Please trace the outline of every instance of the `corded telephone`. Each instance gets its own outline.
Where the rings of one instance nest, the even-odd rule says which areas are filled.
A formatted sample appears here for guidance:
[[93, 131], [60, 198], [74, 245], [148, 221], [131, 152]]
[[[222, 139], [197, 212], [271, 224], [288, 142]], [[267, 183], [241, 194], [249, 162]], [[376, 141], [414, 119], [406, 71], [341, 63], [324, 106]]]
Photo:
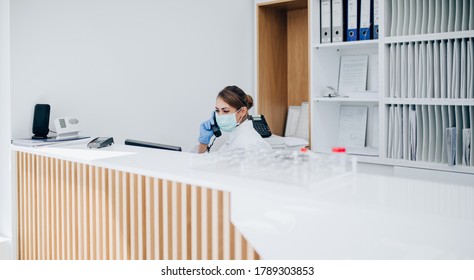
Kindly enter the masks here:
[[67, 118], [59, 118], [54, 120], [54, 124], [56, 129], [57, 137], [55, 138], [60, 139], [67, 139], [78, 138], [79, 136], [80, 127], [80, 123], [78, 119], [74, 118], [70, 118], [66, 117]]
[[[249, 116], [249, 119], [252, 120], [254, 129], [260, 134], [262, 138], [267, 138], [271, 136], [272, 134], [270, 129], [263, 115], [257, 115], [253, 116]], [[213, 119], [215, 124], [211, 125], [211, 128], [216, 138], [221, 136], [222, 134], [217, 124], [216, 118], [215, 113]]]
[[213, 132], [213, 133], [216, 138], [221, 136], [222, 135], [222, 131], [221, 133], [219, 126], [217, 125], [216, 114], [215, 112], [213, 115], [213, 125], [212, 123], [211, 128]]
[[257, 115], [253, 116], [250, 116], [251, 121], [252, 120], [254, 128], [262, 137], [263, 138], [267, 138], [271, 136], [272, 134], [270, 129], [263, 115]]
[[114, 141], [113, 137], [97, 137], [90, 141], [87, 145], [88, 148], [101, 148], [109, 146], [113, 144], [114, 142]]

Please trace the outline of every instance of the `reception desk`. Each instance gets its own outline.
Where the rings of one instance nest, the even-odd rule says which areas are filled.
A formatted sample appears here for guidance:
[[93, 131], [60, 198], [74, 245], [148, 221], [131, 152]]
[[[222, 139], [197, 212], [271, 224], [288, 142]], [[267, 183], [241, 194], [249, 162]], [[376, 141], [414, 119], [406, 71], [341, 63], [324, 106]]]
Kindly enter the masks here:
[[18, 259], [474, 259], [474, 186], [467, 186], [363, 174], [353, 174], [333, 178], [316, 184], [301, 186], [201, 170], [192, 167], [193, 154], [126, 146], [117, 144], [100, 150], [88, 150], [84, 142], [75, 145], [34, 148], [13, 146], [16, 230], [14, 248]]

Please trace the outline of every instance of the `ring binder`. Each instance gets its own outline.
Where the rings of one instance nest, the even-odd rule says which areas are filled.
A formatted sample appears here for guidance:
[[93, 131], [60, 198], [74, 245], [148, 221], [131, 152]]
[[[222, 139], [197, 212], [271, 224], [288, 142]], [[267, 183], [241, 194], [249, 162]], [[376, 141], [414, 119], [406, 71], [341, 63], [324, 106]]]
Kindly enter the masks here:
[[359, 40], [370, 40], [371, 38], [371, 28], [372, 22], [371, 15], [372, 17], [371, 4], [371, 0], [361, 0], [360, 11], [360, 23], [359, 36]]
[[347, 30], [346, 35], [347, 41], [354, 41], [358, 40], [358, 31], [359, 11], [358, 4], [359, 0], [345, 0], [347, 8], [346, 7], [347, 23]]
[[344, 27], [343, 12], [343, 0], [332, 0], [332, 6], [331, 4], [332, 11], [331, 16], [332, 14], [332, 41], [335, 42], [342, 42], [343, 40], [343, 31]]
[[331, 0], [322, 0], [321, 3], [321, 17], [320, 15], [321, 21], [321, 43], [329, 43], [332, 41], [331, 38], [332, 33], [331, 28]]
[[373, 35], [372, 33], [373, 39], [378, 39], [379, 37], [379, 1], [381, 0], [373, 0]]

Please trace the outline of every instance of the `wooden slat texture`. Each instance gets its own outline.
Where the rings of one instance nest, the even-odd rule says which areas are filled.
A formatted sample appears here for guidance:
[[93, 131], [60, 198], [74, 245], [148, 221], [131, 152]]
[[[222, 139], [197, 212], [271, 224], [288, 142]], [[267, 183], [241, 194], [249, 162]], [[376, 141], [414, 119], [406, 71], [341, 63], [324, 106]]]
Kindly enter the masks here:
[[78, 163], [35, 155], [23, 152], [17, 152], [18, 236], [18, 259], [25, 260], [54, 259], [212, 259], [259, 259], [258, 254], [230, 222], [230, 197], [229, 193], [196, 186]]

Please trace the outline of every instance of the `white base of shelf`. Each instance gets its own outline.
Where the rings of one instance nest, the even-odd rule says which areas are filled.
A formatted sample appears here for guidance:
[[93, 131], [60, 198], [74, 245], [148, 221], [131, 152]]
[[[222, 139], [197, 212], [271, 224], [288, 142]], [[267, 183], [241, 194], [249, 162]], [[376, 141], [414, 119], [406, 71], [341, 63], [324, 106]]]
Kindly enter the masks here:
[[385, 165], [399, 166], [406, 167], [424, 169], [434, 170], [441, 171], [463, 173], [470, 174], [474, 174], [474, 167], [464, 166], [448, 166], [447, 164], [435, 163], [416, 161], [389, 159], [377, 157], [362, 156], [358, 156], [358, 162]]
[[363, 40], [361, 41], [350, 41], [331, 43], [322, 43], [324, 44], [318, 43], [314, 44], [313, 47], [317, 49], [338, 49], [353, 48], [354, 46], [361, 47], [370, 47], [377, 48], [378, 46], [378, 40]]
[[359, 98], [349, 97], [317, 97], [313, 99], [313, 101], [318, 102], [372, 102], [376, 103], [380, 101], [379, 100], [378, 98], [373, 98], [367, 97], [369, 98], [363, 97]]
[[470, 30], [471, 31], [465, 31], [447, 32], [443, 33], [421, 34], [404, 36], [386, 37], [383, 39], [383, 43], [390, 44], [388, 43], [411, 42], [428, 41], [441, 40], [454, 39], [474, 37], [474, 31]]
[[[379, 151], [377, 148], [365, 147], [363, 148], [346, 148], [346, 152], [348, 156], [362, 157], [379, 158]], [[320, 151], [314, 151], [315, 153], [326, 154], [331, 154], [331, 152], [328, 148], [328, 150]]]
[[474, 99], [448, 98], [384, 98], [380, 101], [385, 104], [399, 104], [422, 105], [441, 105], [462, 106], [474, 106]]

